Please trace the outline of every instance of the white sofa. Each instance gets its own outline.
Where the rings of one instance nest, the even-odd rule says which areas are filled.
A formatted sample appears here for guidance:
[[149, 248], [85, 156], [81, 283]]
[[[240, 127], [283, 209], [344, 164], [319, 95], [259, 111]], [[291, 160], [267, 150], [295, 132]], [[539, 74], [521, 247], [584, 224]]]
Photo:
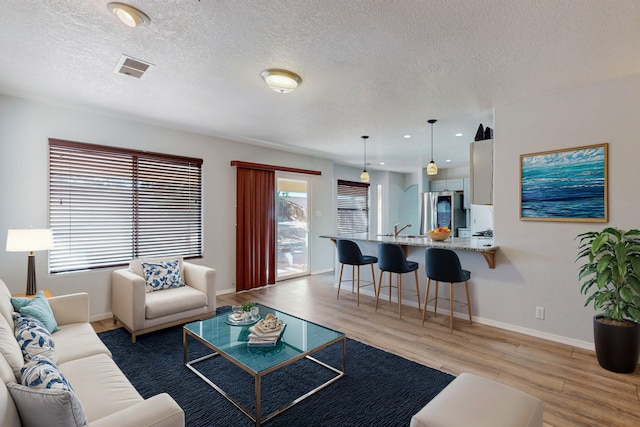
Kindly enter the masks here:
[[[166, 427], [185, 427], [184, 411], [167, 393], [160, 394], [145, 400], [138, 393], [111, 358], [111, 353], [98, 337], [89, 322], [89, 302], [87, 293], [77, 293], [68, 295], [51, 297], [48, 301], [59, 328], [52, 335], [58, 360], [56, 365], [71, 384], [85, 413], [89, 427], [139, 427], [143, 426]], [[20, 381], [9, 361], [15, 364], [17, 359], [23, 358], [20, 347], [14, 335], [13, 309], [10, 291], [0, 279], [0, 379], [0, 427], [18, 427], [28, 423], [20, 418], [26, 419], [34, 414], [20, 414], [7, 385], [13, 390]], [[58, 425], [54, 418], [48, 418], [46, 423], [41, 425], [52, 426]], [[36, 412], [35, 405], [25, 412]]]
[[[216, 305], [215, 282], [216, 270], [209, 267], [183, 262], [182, 258], [178, 257], [184, 282], [187, 286], [150, 292], [146, 292], [146, 282], [142, 267], [143, 258], [132, 260], [128, 268], [112, 271], [112, 309], [115, 324], [119, 320], [131, 334], [134, 344], [138, 335], [180, 324], [203, 319], [215, 315]], [[166, 261], [173, 258], [157, 258], [146, 260], [152, 262]]]

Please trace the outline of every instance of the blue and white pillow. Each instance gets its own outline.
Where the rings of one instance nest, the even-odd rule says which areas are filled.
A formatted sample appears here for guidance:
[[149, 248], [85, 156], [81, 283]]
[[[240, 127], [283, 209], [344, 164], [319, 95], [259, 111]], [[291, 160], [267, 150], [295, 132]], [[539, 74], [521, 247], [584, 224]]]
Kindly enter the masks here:
[[162, 262], [142, 262], [142, 267], [146, 281], [146, 291], [151, 292], [160, 290], [180, 287], [186, 285], [182, 282], [178, 259]]
[[48, 425], [73, 426], [83, 426], [87, 424], [86, 414], [75, 392], [67, 379], [53, 362], [43, 356], [36, 356], [21, 369], [21, 384], [6, 384], [9, 390], [20, 415], [24, 427]]
[[30, 361], [25, 364], [21, 370], [21, 383], [25, 386], [42, 389], [59, 389], [69, 391], [74, 391], [70, 383], [55, 364], [55, 363], [46, 357], [41, 355], [37, 355], [32, 357]]
[[36, 356], [40, 355], [46, 357], [55, 363], [59, 360], [55, 348], [55, 344], [51, 335], [43, 323], [36, 318], [18, 313], [14, 313], [14, 331], [16, 339], [19, 345], [25, 360], [30, 361]]
[[42, 389], [30, 387], [15, 383], [8, 383], [7, 386], [20, 416], [21, 426], [26, 427], [57, 426], [74, 427], [86, 426], [87, 422], [86, 415], [82, 406], [75, 392], [58, 389]]

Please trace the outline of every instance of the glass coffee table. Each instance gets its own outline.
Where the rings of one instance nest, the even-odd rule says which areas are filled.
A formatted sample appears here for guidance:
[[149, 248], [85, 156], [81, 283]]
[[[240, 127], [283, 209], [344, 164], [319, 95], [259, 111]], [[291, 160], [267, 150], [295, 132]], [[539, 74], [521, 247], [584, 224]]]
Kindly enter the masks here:
[[[339, 379], [345, 374], [346, 340], [344, 333], [333, 330], [257, 303], [261, 318], [265, 317], [268, 313], [272, 313], [286, 325], [278, 345], [278, 351], [265, 357], [269, 347], [247, 347], [247, 326], [232, 325], [228, 320], [229, 312], [208, 319], [187, 324], [183, 328], [183, 362], [187, 367], [226, 398], [259, 426], [263, 423]], [[261, 413], [261, 377], [304, 358], [309, 359], [336, 374], [317, 387], [263, 417]], [[215, 379], [206, 376], [195, 367], [198, 363], [216, 356], [222, 356], [254, 377], [255, 393], [255, 414], [248, 410], [215, 383]], [[331, 366], [311, 356], [314, 353], [342, 341], [342, 369]], [[188, 337], [198, 340], [214, 352], [192, 360], [188, 359]]]

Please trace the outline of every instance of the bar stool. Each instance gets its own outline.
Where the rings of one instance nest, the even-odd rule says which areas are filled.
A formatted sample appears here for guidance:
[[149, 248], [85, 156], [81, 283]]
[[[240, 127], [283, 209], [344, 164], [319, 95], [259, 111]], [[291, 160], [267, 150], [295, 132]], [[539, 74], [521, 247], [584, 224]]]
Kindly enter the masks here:
[[376, 290], [375, 275], [373, 265], [378, 262], [378, 258], [374, 256], [368, 256], [362, 255], [359, 247], [354, 241], [343, 239], [338, 239], [336, 243], [338, 252], [338, 257], [341, 264], [337, 297], [339, 300], [339, 296], [343, 273], [344, 265], [352, 265], [352, 274], [351, 278], [352, 288], [352, 294], [354, 290], [354, 283], [355, 279], [354, 272], [357, 265], [357, 304], [359, 307], [359, 297], [361, 284], [360, 277], [360, 266], [369, 264], [371, 266], [372, 278], [372, 282], [366, 282], [364, 286], [373, 285], [375, 296]]
[[[453, 250], [431, 247], [425, 251], [425, 269], [428, 280], [424, 303], [424, 308], [422, 318], [422, 324], [424, 325], [428, 302], [434, 300], [434, 318], [437, 314], [437, 306], [439, 282], [450, 282], [450, 332], [452, 332], [453, 324], [454, 302], [460, 304], [460, 307], [468, 306], [469, 323], [472, 324], [472, 316], [470, 302], [470, 294], [468, 282], [471, 276], [470, 272], [462, 269], [460, 261], [456, 253]], [[465, 282], [467, 302], [457, 301], [454, 298], [454, 283]], [[436, 280], [435, 297], [430, 300], [428, 300], [431, 280]]]
[[402, 318], [402, 274], [413, 271], [415, 275], [416, 290], [418, 298], [418, 307], [420, 311], [420, 301], [418, 277], [418, 273], [419, 263], [407, 260], [403, 250], [400, 246], [392, 243], [380, 243], [378, 246], [378, 266], [380, 270], [380, 275], [378, 283], [378, 291], [376, 296], [375, 311], [377, 310], [380, 291], [383, 286], [382, 278], [385, 271], [389, 273], [389, 301], [391, 301], [392, 279], [393, 273], [397, 273], [397, 289], [398, 295], [399, 317]]

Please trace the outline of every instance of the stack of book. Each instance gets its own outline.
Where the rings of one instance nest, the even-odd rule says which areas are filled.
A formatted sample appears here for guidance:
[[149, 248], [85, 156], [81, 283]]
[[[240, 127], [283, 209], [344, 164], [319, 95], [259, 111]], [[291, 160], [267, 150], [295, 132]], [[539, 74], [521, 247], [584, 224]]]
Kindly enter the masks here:
[[250, 333], [248, 337], [248, 346], [257, 347], [267, 347], [276, 346], [277, 343], [286, 325], [279, 321], [278, 321], [275, 329], [270, 328], [268, 329], [263, 327], [263, 321], [257, 323], [249, 328]]

